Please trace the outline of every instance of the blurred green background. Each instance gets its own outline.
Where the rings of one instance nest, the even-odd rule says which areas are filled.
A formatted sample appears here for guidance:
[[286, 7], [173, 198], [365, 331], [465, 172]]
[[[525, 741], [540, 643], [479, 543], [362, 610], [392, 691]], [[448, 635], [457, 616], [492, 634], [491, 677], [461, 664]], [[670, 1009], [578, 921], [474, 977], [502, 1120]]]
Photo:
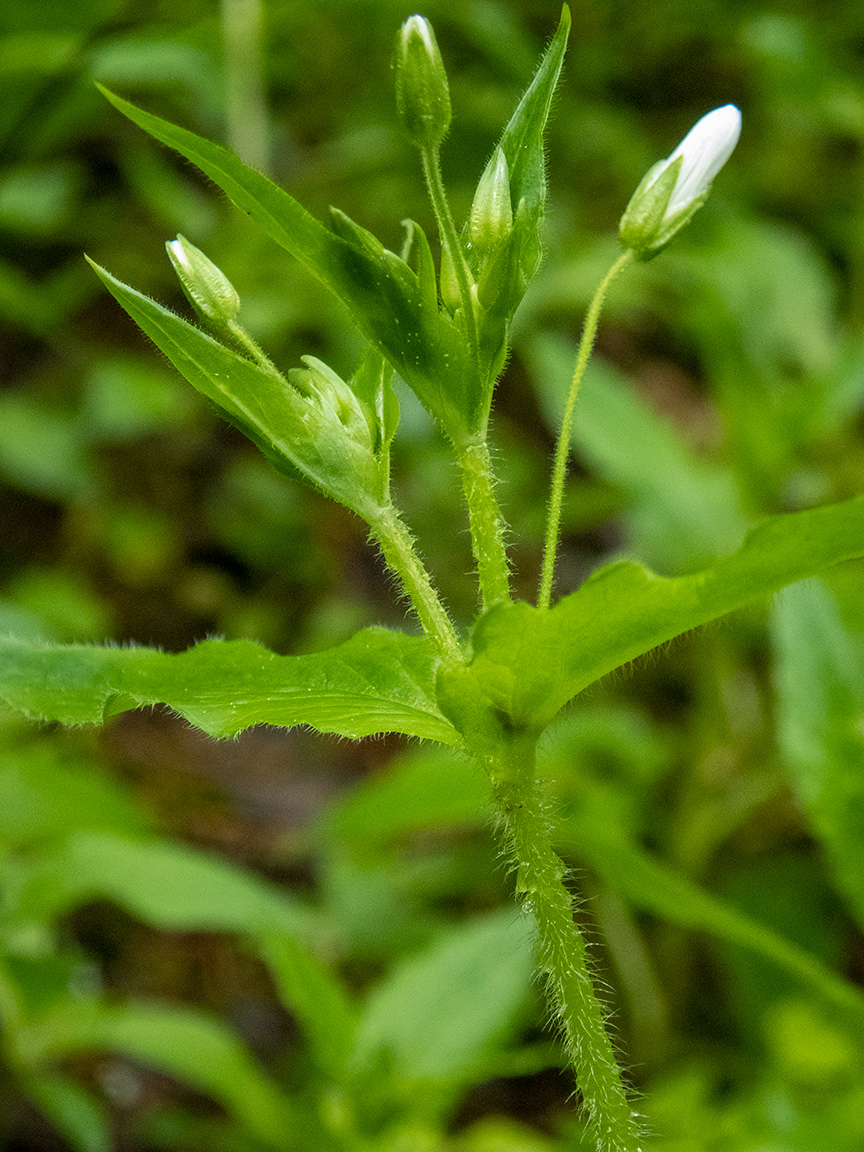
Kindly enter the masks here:
[[[395, 31], [411, 10], [387, 0], [263, 0], [258, 43], [252, 0], [123, 3], [116, 0], [6, 0], [0, 12], [0, 629], [64, 641], [116, 641], [179, 650], [206, 636], [253, 637], [282, 653], [321, 649], [371, 622], [413, 628], [359, 521], [312, 492], [289, 484], [177, 377], [86, 268], [83, 251], [133, 286], [189, 315], [163, 247], [180, 230], [224, 269], [243, 297], [243, 321], [281, 367], [312, 353], [349, 376], [360, 345], [335, 302], [186, 164], [125, 122], [94, 89], [94, 79], [150, 110], [236, 148], [320, 216], [333, 203], [398, 250], [406, 216], [433, 230], [414, 152], [395, 119], [390, 62]], [[741, 142], [706, 206], [668, 253], [622, 277], [610, 296], [580, 409], [559, 566], [559, 592], [571, 591], [603, 558], [626, 553], [674, 575], [733, 549], [758, 516], [852, 496], [864, 488], [864, 10], [859, 3], [576, 0], [566, 69], [551, 120], [546, 260], [516, 320], [514, 350], [496, 400], [493, 433], [518, 595], [535, 596], [554, 431], [585, 306], [616, 251], [616, 222], [640, 178], [708, 109], [734, 101], [745, 117]], [[796, 789], [787, 648], [772, 649], [765, 606], [689, 638], [594, 690], [550, 739], [546, 759], [563, 834], [633, 1083], [645, 1093], [651, 1148], [831, 1152], [864, 1148], [862, 1050], [806, 991], [751, 955], [614, 889], [600, 848], [585, 849], [587, 815], [626, 832], [678, 873], [799, 944], [856, 983], [864, 982], [864, 939], [832, 860], [830, 836]], [[323, 911], [344, 985], [358, 992], [451, 926], [509, 900], [476, 782], [440, 801], [449, 768], [394, 739], [352, 744], [265, 729], [216, 745], [159, 711], [120, 716], [101, 734], [36, 731], [4, 718], [3, 751], [28, 781], [56, 780], [43, 804], [63, 807], [71, 774], [138, 811], [137, 821], [278, 880]], [[157, 931], [114, 902], [84, 900], [52, 924], [63, 947], [86, 960], [108, 991], [206, 1007], [231, 1024], [270, 1068], [297, 1072], [297, 1027], [255, 961], [227, 934]], [[455, 119], [442, 161], [457, 219], [559, 16], [554, 2], [434, 1], [426, 6], [450, 73]], [[518, 1012], [520, 1045], [468, 1085], [404, 1148], [516, 1152], [583, 1147], [568, 1101], [572, 1087], [541, 1031], [542, 1009], [533, 1001]], [[465, 624], [476, 610], [468, 534], [452, 458], [422, 410], [404, 389], [394, 465], [395, 495], [454, 614]], [[240, 1127], [208, 1136], [211, 1106], [145, 1064], [97, 1053], [70, 1066], [75, 1077], [111, 1104], [116, 1148], [260, 1148]], [[29, 1100], [9, 1052], [0, 1092], [0, 1147], [25, 1150], [69, 1147]], [[860, 565], [847, 565], [831, 579], [839, 627], [859, 660], [864, 629]], [[87, 822], [91, 801], [26, 833], [10, 818], [3, 849], [13, 857]]]

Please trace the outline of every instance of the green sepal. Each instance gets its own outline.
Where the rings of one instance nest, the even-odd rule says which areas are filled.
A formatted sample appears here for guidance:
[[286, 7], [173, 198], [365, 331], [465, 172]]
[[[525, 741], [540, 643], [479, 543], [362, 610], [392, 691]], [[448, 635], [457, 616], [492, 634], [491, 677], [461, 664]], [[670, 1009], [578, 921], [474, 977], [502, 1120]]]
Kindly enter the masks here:
[[[297, 471], [318, 488], [372, 523], [389, 500], [387, 466], [374, 453], [373, 438], [367, 424], [365, 441], [360, 426], [361, 416], [347, 423], [334, 405], [324, 402], [321, 396], [305, 395], [282, 376], [246, 359], [146, 296], [129, 287], [90, 260], [91, 265], [117, 300], [192, 386], [218, 405], [228, 419], [245, 433], [280, 470], [296, 478]], [[338, 382], [345, 403], [350, 401], [350, 388], [327, 368], [326, 372]]]
[[307, 212], [296, 200], [261, 173], [249, 167], [227, 149], [142, 110], [99, 86], [104, 95], [116, 108], [144, 130], [194, 163], [270, 236], [341, 300], [360, 331], [385, 357], [454, 441], [461, 442], [485, 426], [485, 387], [459, 326], [445, 312], [429, 308], [430, 295], [413, 270], [397, 255], [387, 250], [373, 235], [338, 212], [332, 216], [333, 229], [328, 229]]
[[[692, 198], [684, 208], [666, 219], [666, 210], [675, 188], [684, 158], [680, 156], [672, 163], [662, 161], [652, 167], [640, 183], [627, 206], [619, 224], [619, 237], [623, 247], [632, 249], [638, 260], [645, 262], [657, 256], [686, 225], [707, 200], [711, 185], [700, 195]], [[656, 177], [657, 169], [666, 169]]]

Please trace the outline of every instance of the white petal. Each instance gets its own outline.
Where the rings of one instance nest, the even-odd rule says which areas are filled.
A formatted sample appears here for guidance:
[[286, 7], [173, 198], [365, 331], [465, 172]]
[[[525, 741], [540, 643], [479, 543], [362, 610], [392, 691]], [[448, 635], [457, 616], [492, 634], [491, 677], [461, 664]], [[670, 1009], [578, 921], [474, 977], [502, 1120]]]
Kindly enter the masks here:
[[741, 114], [736, 106], [729, 104], [712, 111], [699, 120], [670, 156], [667, 165], [682, 155], [683, 161], [679, 177], [666, 211], [666, 217], [671, 216], [703, 194], [730, 156], [738, 141], [741, 129]]

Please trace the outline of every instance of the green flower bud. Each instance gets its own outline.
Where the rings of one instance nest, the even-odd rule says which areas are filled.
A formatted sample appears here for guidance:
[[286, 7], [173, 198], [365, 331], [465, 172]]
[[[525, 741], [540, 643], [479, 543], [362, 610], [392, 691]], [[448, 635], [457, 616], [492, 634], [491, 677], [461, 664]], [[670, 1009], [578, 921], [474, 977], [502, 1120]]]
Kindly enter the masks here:
[[700, 119], [669, 157], [649, 170], [631, 199], [620, 222], [619, 233], [623, 246], [633, 249], [639, 259], [647, 260], [659, 253], [688, 222], [707, 198], [714, 178], [729, 158], [737, 143], [741, 128], [741, 113], [735, 106], [730, 104], [714, 110]]
[[470, 213], [469, 232], [471, 243], [481, 257], [491, 251], [511, 234], [513, 223], [509, 170], [505, 154], [501, 148], [497, 147], [478, 184]]
[[191, 303], [204, 319], [218, 325], [223, 325], [235, 319], [240, 307], [240, 299], [233, 286], [224, 274], [203, 252], [193, 245], [183, 235], [178, 235], [177, 239], [166, 243], [167, 251], [184, 291]]
[[404, 126], [415, 144], [421, 148], [433, 148], [440, 145], [447, 133], [451, 120], [451, 110], [448, 80], [432, 27], [424, 17], [414, 14], [401, 26], [395, 60], [397, 109]]

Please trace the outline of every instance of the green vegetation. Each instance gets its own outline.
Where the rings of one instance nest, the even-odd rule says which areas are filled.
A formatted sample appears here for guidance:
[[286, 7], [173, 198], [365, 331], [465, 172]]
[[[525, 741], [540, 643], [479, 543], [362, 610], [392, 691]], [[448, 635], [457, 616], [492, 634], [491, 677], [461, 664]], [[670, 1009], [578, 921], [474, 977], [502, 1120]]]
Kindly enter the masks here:
[[[0, 1019], [0, 1143], [17, 1148], [382, 1152], [635, 1152], [845, 1152], [864, 1142], [864, 614], [864, 445], [861, 18], [854, 6], [668, 4], [638, 13], [600, 2], [574, 11], [564, 74], [546, 123], [568, 27], [549, 6], [480, 4], [427, 9], [448, 69], [453, 111], [411, 25], [394, 94], [389, 62], [404, 11], [386, 4], [178, 3], [129, 12], [113, 1], [35, 9], [13, 0], [0, 20], [0, 337], [7, 352], [0, 402], [0, 699]], [[659, 258], [627, 267], [611, 286], [575, 407], [554, 585], [543, 509], [582, 324], [597, 285], [620, 254], [617, 223], [640, 179], [707, 110], [733, 101], [745, 114], [742, 142], [707, 203]], [[643, 1132], [636, 1138], [586, 970], [580, 931]], [[84, 250], [114, 295], [180, 371], [238, 427], [225, 425], [142, 338], [83, 261]], [[564, 1036], [557, 1041], [533, 969], [539, 959]], [[239, 213], [177, 153], [192, 160], [248, 214]]]

